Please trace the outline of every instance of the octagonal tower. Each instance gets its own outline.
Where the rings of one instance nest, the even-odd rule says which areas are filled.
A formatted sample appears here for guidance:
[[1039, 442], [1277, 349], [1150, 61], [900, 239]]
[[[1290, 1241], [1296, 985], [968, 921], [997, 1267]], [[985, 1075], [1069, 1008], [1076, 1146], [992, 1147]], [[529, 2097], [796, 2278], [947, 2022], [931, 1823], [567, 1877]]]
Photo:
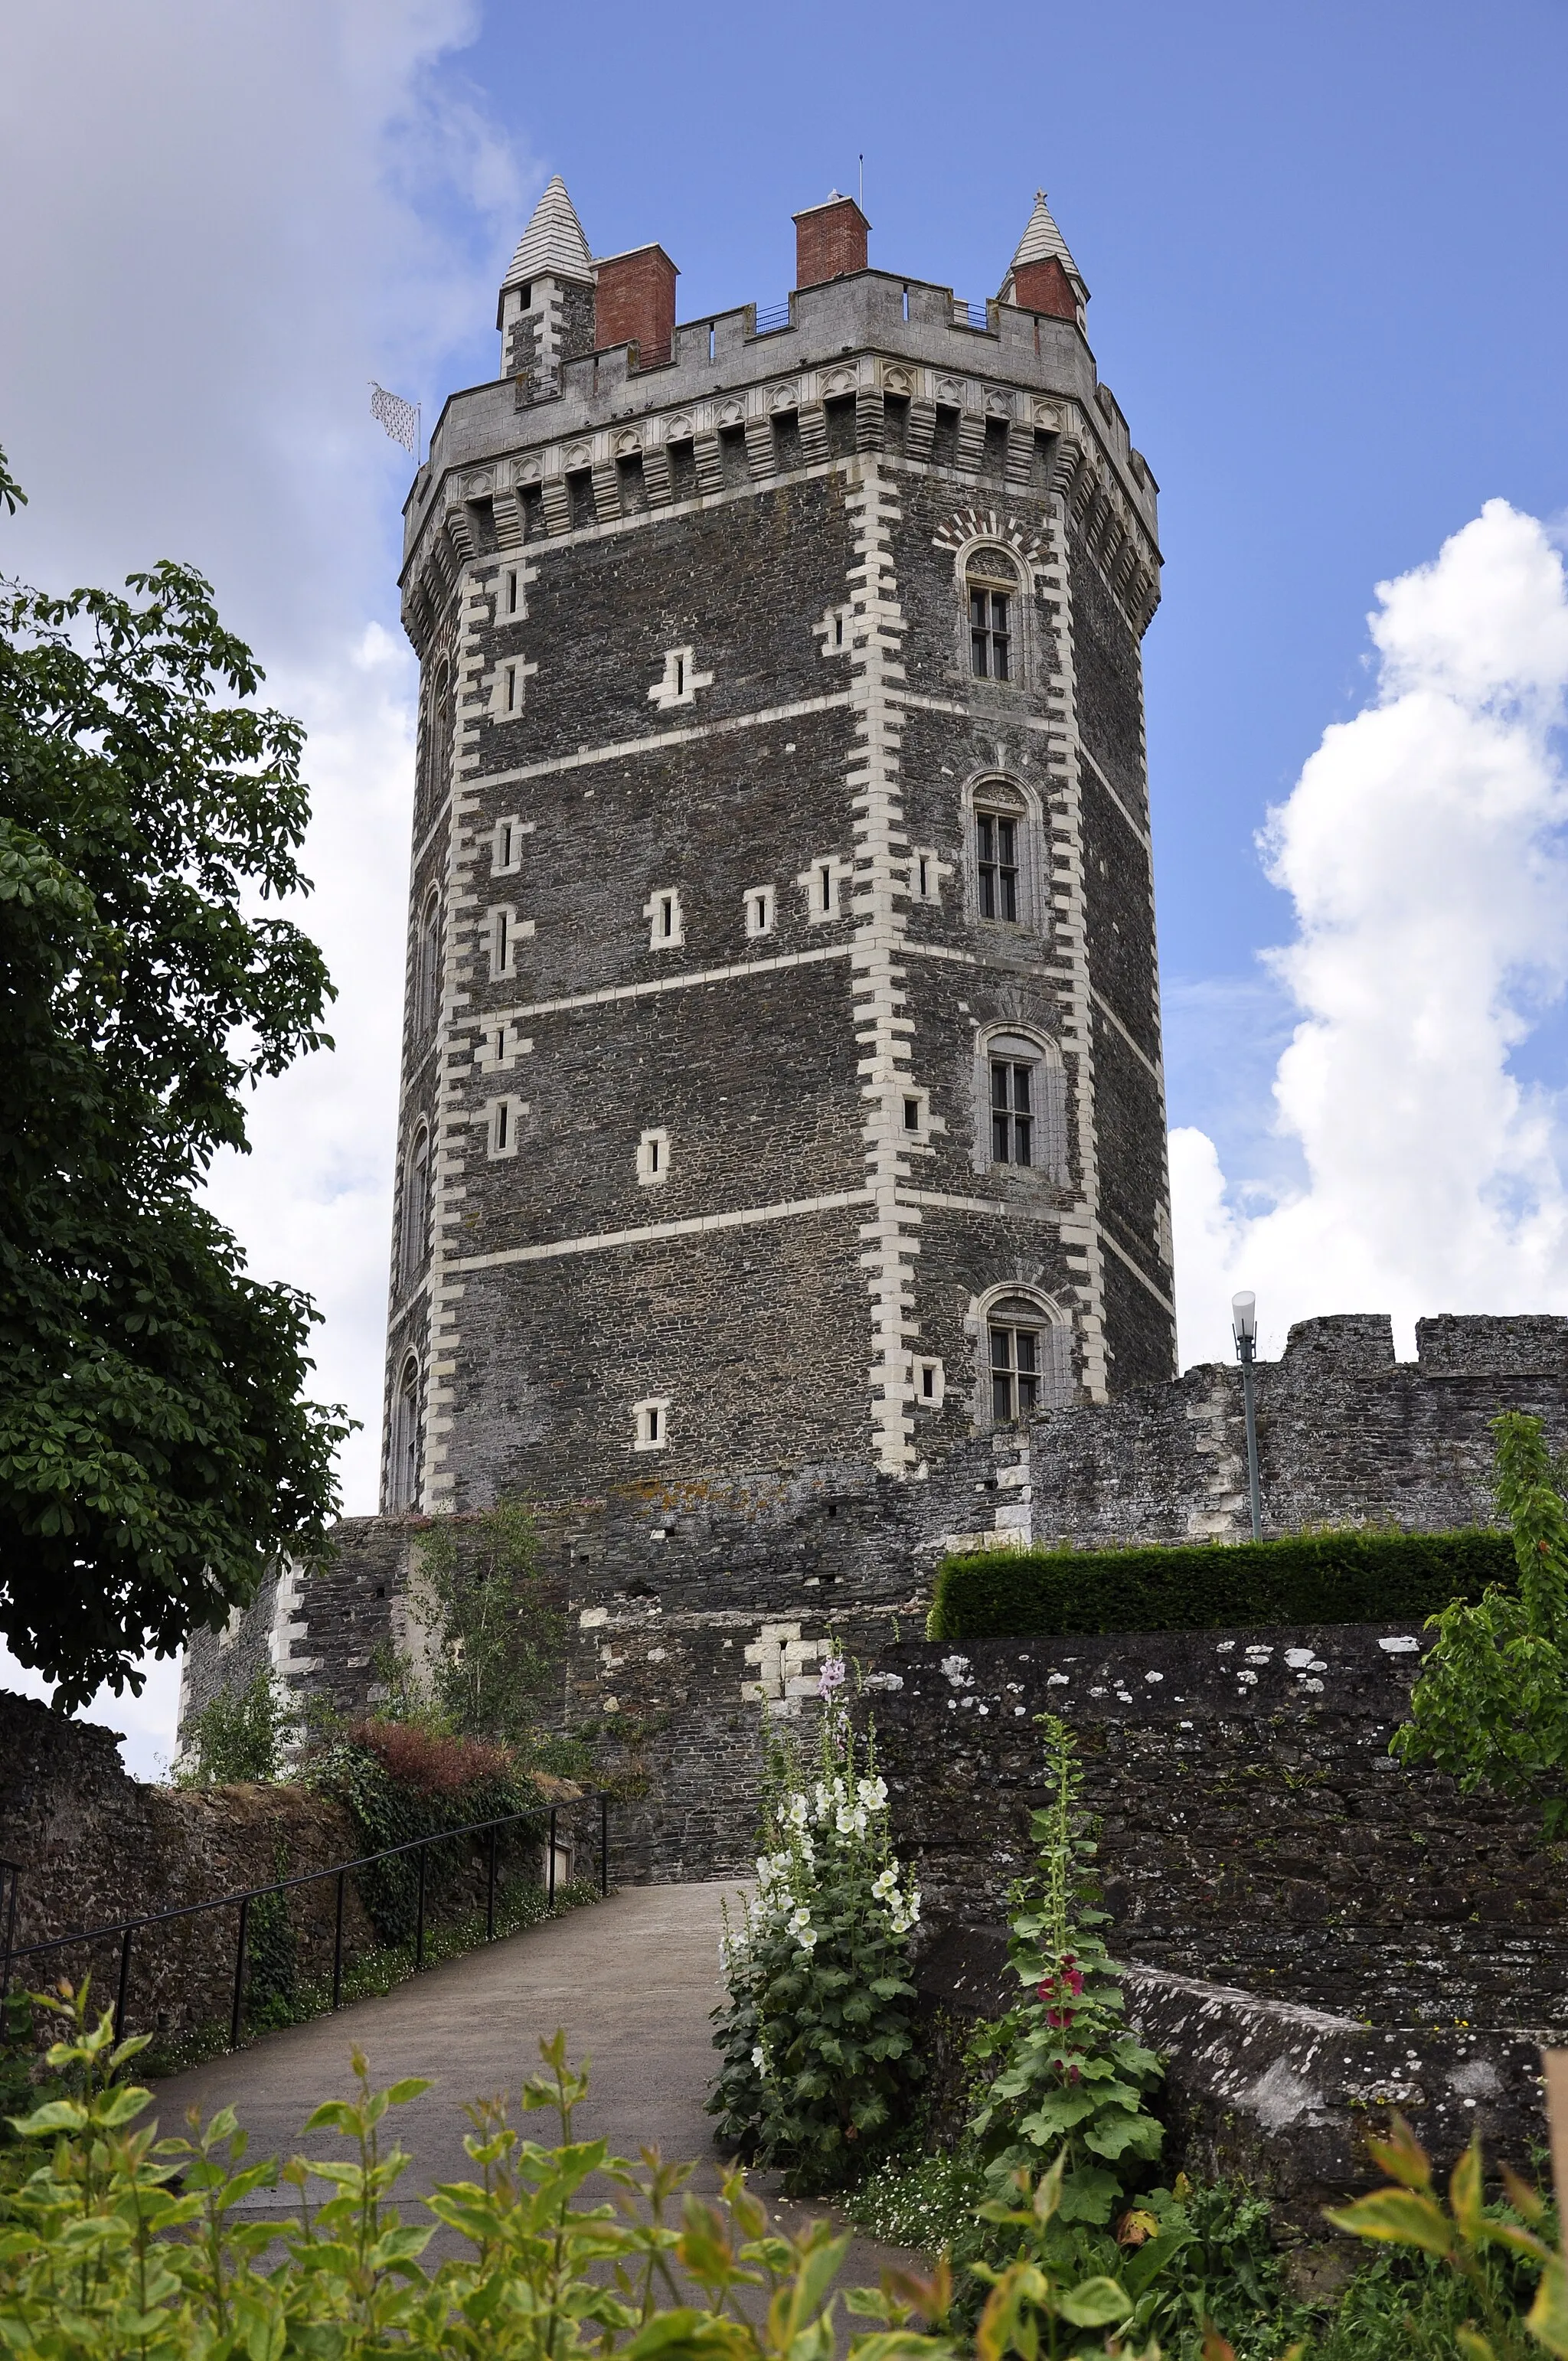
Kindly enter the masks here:
[[553, 181], [527, 229], [499, 295], [500, 376], [448, 401], [408, 501], [403, 614], [422, 668], [388, 1375], [386, 1506], [477, 1509], [501, 1494], [572, 1498], [625, 1480], [856, 1462], [906, 1476], [976, 1430], [1172, 1374], [1175, 1336], [1140, 643], [1159, 596], [1155, 484], [1085, 340], [1086, 286], [1042, 195], [993, 302], [868, 267], [866, 221], [839, 195], [797, 216], [797, 288], [771, 313], [751, 304], [677, 326], [674, 264], [657, 244], [595, 262], [564, 184]]

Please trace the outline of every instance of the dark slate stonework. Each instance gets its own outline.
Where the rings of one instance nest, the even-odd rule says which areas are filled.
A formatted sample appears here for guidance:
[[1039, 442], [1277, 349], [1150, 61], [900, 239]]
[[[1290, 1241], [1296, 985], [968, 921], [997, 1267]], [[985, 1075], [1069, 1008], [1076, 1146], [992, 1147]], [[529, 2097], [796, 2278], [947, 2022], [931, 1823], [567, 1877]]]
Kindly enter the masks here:
[[1101, 1818], [1100, 1860], [1118, 1958], [1383, 2026], [1563, 2027], [1568, 2024], [1568, 1848], [1542, 1844], [1538, 1816], [1460, 1792], [1445, 1775], [1403, 1771], [1387, 1752], [1404, 1710], [1421, 1635], [1391, 1626], [1316, 1628], [976, 1643], [959, 1649], [908, 1642], [882, 1651], [874, 1709], [899, 1845], [915, 1857], [935, 1925], [985, 1926], [1000, 1919], [1006, 1884], [1026, 1859], [1028, 1811], [1043, 1800], [1036, 1712], [1056, 1712], [1080, 1738], [1088, 1806]]
[[[986, 1307], [1006, 1290], [1067, 1335], [1059, 1399], [1091, 1403], [1170, 1370], [1174, 1348], [1139, 646], [1157, 595], [1155, 494], [1076, 325], [995, 308], [985, 332], [958, 327], [943, 292], [868, 271], [796, 292], [789, 330], [758, 340], [750, 310], [677, 330], [669, 364], [641, 371], [626, 347], [590, 351], [591, 290], [541, 280], [503, 357], [518, 381], [453, 397], [410, 500], [404, 610], [425, 675], [398, 1185], [400, 1235], [389, 1331], [389, 1507], [472, 1510], [508, 1491], [577, 1494], [633, 1477], [647, 1444], [675, 1479], [857, 1460], [904, 1477], [985, 1434], [992, 1418]], [[1038, 1044], [1037, 1093], [1065, 1093], [1062, 1146], [1044, 1172], [992, 1164], [984, 1040], [1005, 1026]], [[1021, 814], [1018, 919], [981, 916], [972, 807], [994, 791]], [[977, 678], [970, 663], [966, 568], [986, 548], [1013, 582], [1010, 678]], [[416, 1137], [435, 1139], [428, 1218], [408, 1218]], [[421, 935], [434, 890], [441, 978], [421, 1006]], [[642, 1134], [663, 1132], [658, 1184], [639, 1170]], [[774, 904], [759, 935], [746, 896], [766, 886]], [[659, 895], [678, 895], [679, 921], [664, 934]]]

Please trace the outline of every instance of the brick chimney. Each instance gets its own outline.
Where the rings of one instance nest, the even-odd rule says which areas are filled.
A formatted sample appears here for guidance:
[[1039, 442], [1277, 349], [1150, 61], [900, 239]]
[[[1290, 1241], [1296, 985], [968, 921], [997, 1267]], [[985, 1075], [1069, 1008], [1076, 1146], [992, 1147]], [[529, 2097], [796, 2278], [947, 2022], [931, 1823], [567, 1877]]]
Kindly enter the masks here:
[[834, 191], [824, 203], [793, 215], [797, 236], [796, 288], [806, 288], [867, 269], [869, 224], [855, 201]]
[[1061, 259], [1055, 256], [1016, 266], [1012, 274], [1011, 302], [1020, 309], [1074, 322], [1079, 318], [1079, 298]]
[[641, 367], [654, 366], [670, 358], [675, 317], [675, 285], [677, 268], [659, 244], [653, 244], [598, 261], [596, 266], [595, 346], [598, 350], [635, 340]]

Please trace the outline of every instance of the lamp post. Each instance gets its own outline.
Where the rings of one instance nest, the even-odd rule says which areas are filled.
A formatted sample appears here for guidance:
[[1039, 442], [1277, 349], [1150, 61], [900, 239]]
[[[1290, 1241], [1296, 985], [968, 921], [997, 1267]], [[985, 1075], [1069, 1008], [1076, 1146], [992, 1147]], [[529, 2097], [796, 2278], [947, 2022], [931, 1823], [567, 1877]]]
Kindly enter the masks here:
[[1242, 1375], [1247, 1453], [1252, 1538], [1256, 1542], [1262, 1538], [1261, 1503], [1255, 1412], [1255, 1371], [1256, 1339], [1255, 1295], [1250, 1291], [1239, 1291], [1233, 1297], [1233, 1328]]

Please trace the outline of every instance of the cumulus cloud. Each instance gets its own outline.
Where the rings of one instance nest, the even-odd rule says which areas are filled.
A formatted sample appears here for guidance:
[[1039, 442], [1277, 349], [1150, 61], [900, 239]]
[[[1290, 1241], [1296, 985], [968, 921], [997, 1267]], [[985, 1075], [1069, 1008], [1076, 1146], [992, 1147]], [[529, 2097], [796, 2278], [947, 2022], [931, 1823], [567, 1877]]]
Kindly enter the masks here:
[[1330, 728], [1259, 840], [1268, 876], [1294, 899], [1297, 936], [1266, 961], [1300, 1015], [1274, 1074], [1275, 1127], [1300, 1151], [1306, 1184], [1260, 1205], [1255, 1188], [1228, 1186], [1212, 1138], [1179, 1128], [1170, 1142], [1183, 1360], [1229, 1356], [1229, 1295], [1244, 1284], [1257, 1291], [1266, 1347], [1278, 1349], [1289, 1321], [1324, 1311], [1391, 1310], [1409, 1352], [1414, 1318], [1441, 1311], [1568, 1310], [1568, 1182], [1560, 1093], [1519, 1076], [1517, 1056], [1568, 981], [1568, 795], [1559, 735], [1568, 682], [1568, 588], [1560, 554], [1541, 522], [1494, 500], [1427, 565], [1379, 587], [1369, 622], [1377, 668], [1376, 695], [1353, 720]]
[[[539, 176], [463, 82], [457, 55], [478, 29], [477, 0], [286, 0], [214, 8], [209, 0], [59, 0], [55, 6], [9, 11], [0, 98], [0, 200], [10, 232], [0, 250], [0, 437], [32, 503], [5, 532], [0, 565], [48, 587], [112, 579], [165, 555], [194, 562], [214, 580], [224, 619], [253, 642], [268, 672], [268, 697], [305, 719], [315, 815], [304, 862], [318, 892], [295, 913], [323, 944], [340, 994], [330, 1023], [339, 1047], [263, 1089], [252, 1104], [252, 1157], [225, 1159], [214, 1175], [214, 1202], [241, 1235], [256, 1274], [306, 1287], [328, 1315], [317, 1336], [317, 1389], [366, 1422], [343, 1456], [346, 1507], [375, 1508], [411, 764], [414, 668], [396, 619], [400, 510], [411, 465], [367, 417], [369, 379], [423, 401], [427, 424], [444, 390], [487, 366], [493, 293]], [[145, 1771], [173, 1744], [173, 1668], [159, 1666], [142, 1701], [101, 1699], [92, 1717], [128, 1731], [127, 1759]], [[0, 1680], [38, 1687], [0, 1662]]]

